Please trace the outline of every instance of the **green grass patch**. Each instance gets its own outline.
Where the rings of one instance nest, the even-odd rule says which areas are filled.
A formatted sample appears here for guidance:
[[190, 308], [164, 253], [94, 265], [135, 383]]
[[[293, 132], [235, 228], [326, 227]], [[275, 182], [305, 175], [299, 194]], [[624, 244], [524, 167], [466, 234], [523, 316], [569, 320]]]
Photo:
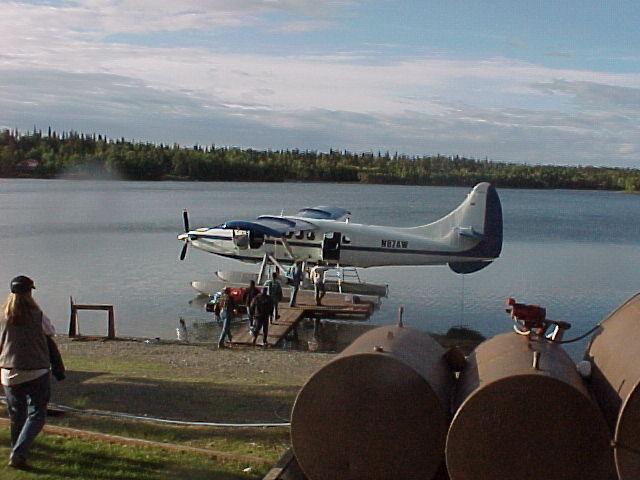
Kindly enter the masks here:
[[[102, 410], [157, 418], [199, 422], [234, 423], [280, 423], [288, 421], [293, 403], [300, 387], [314, 371], [334, 356], [275, 350], [229, 349], [219, 351], [206, 345], [150, 344], [127, 341], [77, 341], [61, 338], [59, 344], [67, 369], [67, 378], [62, 382], [53, 381], [51, 402], [86, 410]], [[49, 434], [38, 441], [40, 451], [32, 458], [39, 475], [47, 475], [48, 469], [53, 469], [52, 476], [37, 476], [41, 478], [121, 478], [125, 479], [186, 478], [190, 480], [202, 478], [255, 478], [266, 473], [266, 465], [273, 465], [290, 445], [289, 428], [228, 428], [197, 426], [178, 426], [135, 420], [67, 413], [47, 419], [48, 424], [137, 439], [205, 449], [241, 459], [246, 465], [238, 465], [226, 461], [222, 466], [206, 455], [190, 455], [164, 452], [160, 449], [114, 446], [104, 442], [66, 440]], [[68, 451], [72, 452], [67, 459], [59, 462], [53, 453]], [[32, 476], [4, 477], [5, 471], [0, 468], [0, 478], [36, 478]], [[249, 476], [241, 471], [248, 466], [253, 470]], [[93, 460], [107, 467], [92, 467]], [[138, 463], [137, 473], [128, 472]]]
[[[34, 443], [29, 460], [30, 470], [20, 471], [7, 467], [5, 462], [0, 462], [0, 478], [7, 480], [37, 479], [42, 480], [72, 479], [119, 480], [189, 479], [232, 480], [261, 478], [268, 469], [235, 462], [220, 462], [203, 455], [195, 453], [170, 452], [159, 448], [115, 445], [99, 441], [88, 442], [84, 440], [63, 438], [53, 435], [41, 434]], [[0, 429], [0, 456], [9, 457], [9, 438], [8, 429]], [[242, 472], [247, 467], [251, 467], [251, 472]]]
[[175, 426], [97, 417], [67, 415], [48, 419], [49, 424], [132, 438], [204, 448], [239, 455], [254, 456], [265, 460], [270, 464], [275, 463], [288, 448], [290, 439], [288, 428], [241, 428], [195, 427]]
[[53, 386], [52, 402], [77, 407], [128, 413], [136, 415], [190, 421], [235, 423], [278, 422], [286, 421], [299, 388], [264, 385], [252, 386], [248, 385], [220, 384], [213, 382], [171, 381], [136, 377], [107, 373], [80, 372], [69, 370], [65, 382]]

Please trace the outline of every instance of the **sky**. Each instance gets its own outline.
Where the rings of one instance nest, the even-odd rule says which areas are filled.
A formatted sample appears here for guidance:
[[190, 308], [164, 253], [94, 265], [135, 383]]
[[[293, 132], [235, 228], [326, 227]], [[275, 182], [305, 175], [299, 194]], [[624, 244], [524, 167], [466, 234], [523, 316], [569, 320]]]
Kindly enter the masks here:
[[425, 0], [68, 0], [0, 1], [0, 128], [72, 130], [146, 142], [231, 146], [262, 149], [298, 148], [327, 151], [331, 148], [359, 152], [396, 152], [411, 155], [457, 155], [515, 163], [640, 167], [640, 1], [545, 0], [441, 1]]

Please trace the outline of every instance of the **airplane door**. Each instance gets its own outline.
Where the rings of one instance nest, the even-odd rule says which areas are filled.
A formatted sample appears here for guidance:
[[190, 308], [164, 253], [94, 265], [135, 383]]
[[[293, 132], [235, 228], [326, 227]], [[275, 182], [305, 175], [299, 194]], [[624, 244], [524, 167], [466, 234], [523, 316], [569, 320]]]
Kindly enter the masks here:
[[249, 247], [252, 249], [258, 249], [262, 247], [264, 243], [265, 239], [265, 238], [264, 234], [260, 233], [256, 233], [251, 231], [249, 233]]
[[328, 232], [324, 234], [322, 245], [322, 259], [326, 261], [334, 261], [339, 262], [340, 258], [340, 254], [341, 232]]
[[233, 242], [236, 248], [240, 250], [246, 250], [249, 246], [249, 240], [250, 240], [248, 232], [241, 230], [233, 230]]

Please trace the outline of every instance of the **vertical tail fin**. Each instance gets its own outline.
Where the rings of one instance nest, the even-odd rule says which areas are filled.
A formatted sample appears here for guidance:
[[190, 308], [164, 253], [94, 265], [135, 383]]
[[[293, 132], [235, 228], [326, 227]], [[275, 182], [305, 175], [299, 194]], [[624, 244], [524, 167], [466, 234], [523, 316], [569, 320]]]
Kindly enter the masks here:
[[[485, 267], [500, 255], [502, 249], [503, 235], [503, 224], [501, 203], [495, 187], [487, 182], [476, 185], [465, 202], [461, 205], [463, 213], [460, 217], [461, 223], [456, 227], [459, 235], [475, 234], [479, 232], [480, 241], [472, 248], [464, 252], [464, 256], [477, 258], [477, 261], [457, 262], [450, 262], [449, 266], [455, 273], [472, 273]], [[468, 232], [465, 220], [471, 224], [470, 232]], [[482, 207], [472, 212], [470, 207], [478, 207]]]
[[485, 267], [501, 253], [503, 237], [503, 227], [501, 203], [495, 187], [489, 183], [484, 182], [476, 185], [458, 207], [447, 215], [432, 223], [416, 228], [424, 235], [439, 239], [456, 248], [456, 256], [469, 259], [449, 263], [450, 268], [457, 273], [471, 273]]

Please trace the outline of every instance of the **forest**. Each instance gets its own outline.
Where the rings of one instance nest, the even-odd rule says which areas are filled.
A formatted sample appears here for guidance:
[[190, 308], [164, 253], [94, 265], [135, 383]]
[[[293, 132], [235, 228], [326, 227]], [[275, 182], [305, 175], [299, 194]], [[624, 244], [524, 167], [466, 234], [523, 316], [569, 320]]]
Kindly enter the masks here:
[[71, 131], [58, 134], [50, 129], [45, 133], [35, 129], [31, 132], [4, 130], [0, 132], [0, 177], [63, 178], [111, 178], [133, 180], [262, 181], [273, 182], [298, 181], [343, 182], [446, 186], [472, 186], [481, 181], [488, 181], [500, 187], [527, 188], [553, 188], [640, 191], [640, 169], [586, 166], [562, 166], [539, 164], [504, 163], [481, 159], [436, 155], [414, 156], [379, 151], [360, 153], [332, 149], [328, 152], [292, 149], [282, 150], [259, 150], [211, 145], [182, 146], [136, 142]]

